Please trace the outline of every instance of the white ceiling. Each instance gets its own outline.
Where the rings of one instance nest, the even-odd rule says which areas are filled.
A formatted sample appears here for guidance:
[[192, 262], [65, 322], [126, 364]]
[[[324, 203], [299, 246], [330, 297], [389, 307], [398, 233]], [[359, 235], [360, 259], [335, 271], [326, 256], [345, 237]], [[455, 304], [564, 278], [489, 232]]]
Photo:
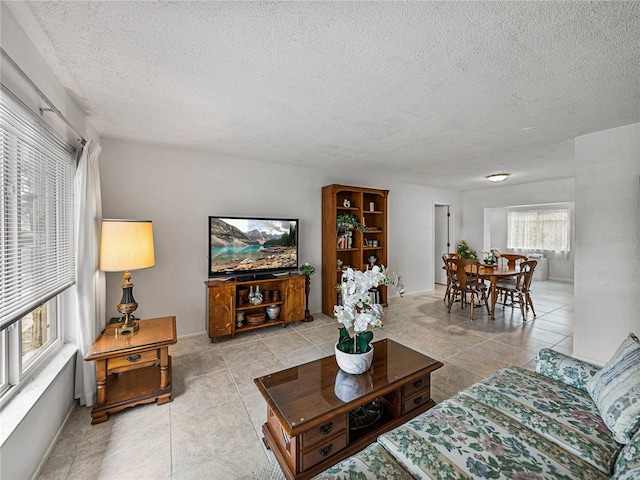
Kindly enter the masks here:
[[511, 184], [574, 176], [573, 140], [576, 136], [640, 121], [640, 3], [632, 2], [305, 2], [82, 2], [8, 1], [8, 7], [60, 80], [86, 111], [91, 122], [103, 137], [179, 146], [247, 159], [353, 172], [371, 169], [398, 181], [464, 190], [489, 187], [485, 175], [502, 171], [512, 173]]

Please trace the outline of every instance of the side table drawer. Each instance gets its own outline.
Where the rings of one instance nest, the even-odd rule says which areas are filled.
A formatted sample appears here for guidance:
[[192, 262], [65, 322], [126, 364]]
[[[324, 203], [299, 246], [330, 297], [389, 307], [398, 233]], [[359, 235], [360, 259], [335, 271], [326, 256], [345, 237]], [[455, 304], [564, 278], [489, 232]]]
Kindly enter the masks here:
[[326, 459], [334, 455], [346, 447], [347, 443], [347, 432], [343, 431], [342, 433], [325, 442], [322, 442], [305, 453], [301, 453], [301, 471], [305, 471]]
[[301, 434], [300, 435], [300, 448], [303, 450], [324, 439], [332, 436], [341, 431], [346, 429], [347, 423], [347, 414], [343, 414], [335, 417], [324, 423], [310, 429]]
[[122, 372], [150, 365], [159, 361], [158, 349], [154, 349], [146, 351], [115, 357], [107, 359], [107, 369], [108, 373], [115, 373]]
[[403, 400], [402, 413], [407, 413], [417, 408], [431, 400], [430, 393], [430, 388], [427, 388], [410, 397]]
[[412, 395], [416, 392], [429, 386], [430, 386], [430, 374], [427, 374], [407, 384], [403, 388], [403, 398], [407, 398]]

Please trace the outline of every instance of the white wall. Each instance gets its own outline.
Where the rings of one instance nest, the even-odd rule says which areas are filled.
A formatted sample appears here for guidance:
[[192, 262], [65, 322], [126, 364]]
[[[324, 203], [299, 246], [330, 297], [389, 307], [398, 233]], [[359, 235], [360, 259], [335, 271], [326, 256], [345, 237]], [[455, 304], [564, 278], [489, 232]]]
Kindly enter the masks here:
[[[1, 431], [4, 440], [0, 449], [0, 478], [8, 480], [25, 480], [34, 478], [41, 467], [43, 460], [51, 448], [74, 404], [74, 389], [76, 354], [76, 346], [66, 345], [56, 357], [44, 367], [43, 375], [30, 381], [21, 394], [25, 396], [21, 399], [17, 397], [13, 399], [17, 403], [23, 401], [19, 404], [13, 404], [3, 407], [2, 415], [9, 415], [15, 418], [23, 411], [29, 412], [21, 416], [18, 426], [11, 429], [11, 433]], [[3, 427], [9, 419], [4, 418], [2, 421]], [[89, 414], [85, 421], [90, 422]]]
[[[472, 247], [480, 252], [493, 246], [500, 248], [502, 239], [506, 245], [506, 207], [525, 205], [538, 205], [554, 203], [573, 203], [575, 198], [575, 180], [571, 178], [515, 185], [494, 186], [485, 189], [463, 192], [463, 220], [464, 230], [461, 237]], [[560, 259], [550, 260], [550, 278], [567, 281], [573, 281], [574, 257], [573, 251], [567, 259]]]
[[[300, 218], [300, 261], [314, 264], [318, 270], [311, 280], [310, 311], [321, 311], [321, 187], [331, 183], [389, 189], [389, 243], [388, 266], [403, 277], [408, 293], [433, 289], [433, 204], [437, 201], [455, 204], [460, 211], [461, 193], [419, 186], [387, 183], [374, 175], [363, 175], [358, 178], [345, 178], [341, 173], [262, 163], [187, 150], [106, 139], [102, 143], [103, 151], [100, 159], [104, 218], [130, 218], [149, 219], [153, 221], [156, 252], [156, 267], [132, 272], [135, 298], [139, 305], [136, 315], [143, 318], [176, 314], [179, 337], [205, 331], [207, 262], [207, 223], [209, 215], [269, 216]], [[107, 317], [118, 315], [115, 308], [121, 297], [121, 274], [109, 273], [107, 277]]]
[[434, 262], [438, 265], [442, 264], [441, 258], [434, 258], [435, 242], [434, 222], [435, 204], [448, 204], [452, 206], [454, 221], [454, 231], [451, 238], [455, 238], [456, 232], [461, 230], [462, 215], [457, 213], [461, 211], [462, 193], [457, 191], [404, 184], [392, 184], [384, 188], [390, 188], [389, 201], [389, 267], [401, 276], [405, 285], [407, 293], [412, 293], [434, 289]]
[[574, 356], [599, 363], [604, 363], [611, 357], [617, 347], [630, 331], [640, 332], [640, 123], [577, 137], [575, 143], [577, 167], [576, 176], [576, 251]]

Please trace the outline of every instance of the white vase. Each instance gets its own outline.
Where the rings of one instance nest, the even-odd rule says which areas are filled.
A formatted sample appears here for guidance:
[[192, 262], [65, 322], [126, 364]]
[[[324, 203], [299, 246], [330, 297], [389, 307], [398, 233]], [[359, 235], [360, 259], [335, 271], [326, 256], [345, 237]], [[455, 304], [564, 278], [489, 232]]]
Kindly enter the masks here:
[[362, 353], [346, 353], [339, 350], [337, 344], [336, 344], [334, 348], [337, 363], [341, 370], [350, 374], [361, 374], [366, 372], [370, 367], [372, 363], [374, 349], [372, 344], [368, 352]]

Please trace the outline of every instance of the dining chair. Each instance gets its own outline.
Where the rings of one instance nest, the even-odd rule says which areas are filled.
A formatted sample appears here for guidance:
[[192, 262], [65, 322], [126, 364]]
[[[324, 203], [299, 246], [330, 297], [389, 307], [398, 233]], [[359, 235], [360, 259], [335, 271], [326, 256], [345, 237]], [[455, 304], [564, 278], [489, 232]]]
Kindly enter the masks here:
[[464, 299], [466, 295], [470, 295], [470, 316], [472, 322], [476, 303], [476, 297], [481, 301], [486, 309], [488, 314], [490, 314], [488, 303], [487, 287], [480, 278], [479, 273], [481, 265], [479, 261], [475, 260], [456, 258], [450, 258], [445, 261], [448, 272], [452, 272], [452, 279], [451, 290], [448, 302], [448, 313], [450, 313], [454, 298], [459, 294], [461, 297], [461, 309], [465, 304]]
[[448, 270], [446, 260], [454, 258], [460, 258], [460, 255], [457, 253], [446, 253], [442, 255], [442, 259], [444, 264], [447, 277], [446, 289], [445, 294], [443, 300], [448, 302], [451, 289], [450, 287], [451, 283], [449, 268]]
[[[525, 255], [517, 254], [502, 254], [498, 259], [500, 264], [510, 269], [514, 269], [522, 262], [528, 259]], [[508, 277], [504, 279], [503, 278], [502, 282], [515, 286], [515, 277]], [[504, 291], [498, 291], [499, 297], [502, 302], [504, 295]]]
[[[498, 281], [496, 285], [497, 290], [503, 297], [502, 307], [511, 306], [512, 310], [515, 304], [514, 297], [515, 293], [518, 297], [518, 301], [523, 317], [524, 322], [530, 306], [534, 319], [536, 315], [531, 296], [531, 285], [533, 277], [533, 273], [537, 264], [537, 260], [528, 260], [520, 263], [520, 271], [514, 282], [502, 281]], [[509, 303], [506, 302], [509, 297]]]
[[506, 260], [507, 267], [511, 269], [516, 267], [518, 263], [520, 263], [523, 261], [527, 261], [528, 257], [524, 255], [518, 254], [501, 254], [499, 259], [503, 259], [502, 262], [504, 264]]

